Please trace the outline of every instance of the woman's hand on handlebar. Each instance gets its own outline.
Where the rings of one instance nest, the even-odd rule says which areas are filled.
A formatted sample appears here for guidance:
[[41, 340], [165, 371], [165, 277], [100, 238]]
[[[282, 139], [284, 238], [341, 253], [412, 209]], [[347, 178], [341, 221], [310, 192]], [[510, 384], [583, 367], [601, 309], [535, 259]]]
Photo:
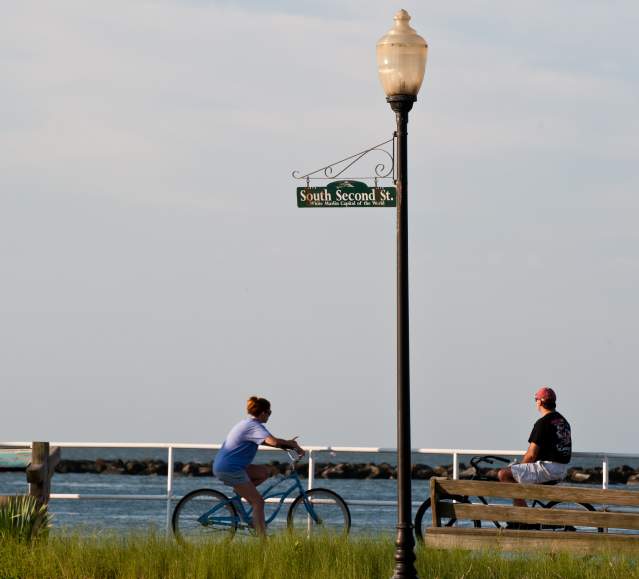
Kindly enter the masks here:
[[297, 452], [299, 454], [300, 458], [304, 456], [305, 452], [303, 448], [298, 445], [297, 440], [297, 436], [288, 441], [291, 445], [291, 448]]

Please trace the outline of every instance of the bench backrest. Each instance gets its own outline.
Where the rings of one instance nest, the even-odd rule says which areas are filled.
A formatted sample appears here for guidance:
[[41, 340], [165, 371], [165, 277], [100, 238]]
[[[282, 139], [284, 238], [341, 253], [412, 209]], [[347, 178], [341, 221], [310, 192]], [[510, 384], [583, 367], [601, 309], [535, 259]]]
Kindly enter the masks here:
[[[524, 523], [548, 525], [569, 525], [585, 527], [631, 530], [639, 530], [639, 512], [623, 512], [622, 507], [639, 507], [639, 492], [634, 491], [584, 488], [578, 488], [571, 486], [554, 486], [476, 481], [443, 480], [432, 478], [431, 483], [431, 504], [433, 519], [433, 526], [439, 527], [443, 518]], [[564, 504], [551, 509], [516, 507], [508, 505], [485, 504], [467, 504], [453, 498], [469, 496], [472, 503], [478, 501], [472, 497], [482, 496], [490, 502], [490, 498], [538, 500], [545, 502], [555, 501]], [[597, 512], [574, 508], [575, 504], [586, 503], [598, 508]], [[602, 505], [616, 507], [614, 512], [601, 512]]]

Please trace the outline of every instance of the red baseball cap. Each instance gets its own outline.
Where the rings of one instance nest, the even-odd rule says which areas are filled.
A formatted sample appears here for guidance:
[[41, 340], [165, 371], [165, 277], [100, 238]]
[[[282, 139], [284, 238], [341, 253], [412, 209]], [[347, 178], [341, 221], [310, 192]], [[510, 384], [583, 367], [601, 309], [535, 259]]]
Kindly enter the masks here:
[[540, 387], [535, 394], [535, 400], [550, 401], [556, 401], [556, 394], [552, 388], [548, 387]]

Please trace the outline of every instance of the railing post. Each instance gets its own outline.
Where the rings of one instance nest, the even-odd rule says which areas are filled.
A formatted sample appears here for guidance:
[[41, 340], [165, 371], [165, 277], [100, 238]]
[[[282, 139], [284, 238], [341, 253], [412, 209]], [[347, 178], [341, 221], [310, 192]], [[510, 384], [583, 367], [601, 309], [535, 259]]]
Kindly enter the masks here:
[[453, 478], [454, 480], [458, 480], [459, 474], [459, 469], [458, 452], [454, 451], [456, 452], [453, 452]]
[[[608, 456], [604, 455], [602, 466], [602, 489], [608, 489], [609, 483], [609, 463]], [[600, 506], [604, 512], [608, 510], [607, 504], [606, 506], [605, 504]], [[602, 530], [606, 533], [610, 532], [607, 527]]]
[[32, 452], [31, 463], [27, 469], [27, 479], [29, 482], [29, 494], [35, 498], [41, 504], [45, 504], [49, 501], [50, 487], [50, 479], [48, 466], [49, 460], [49, 453], [50, 447], [49, 442], [34, 441], [32, 444]]
[[308, 489], [310, 490], [314, 485], [314, 469], [315, 471], [314, 463], [313, 450], [309, 450], [308, 453]]
[[166, 535], [168, 539], [170, 537], [171, 529], [172, 498], [173, 494], [173, 475], [174, 467], [173, 446], [168, 446], [167, 473], [167, 490], [166, 519]]

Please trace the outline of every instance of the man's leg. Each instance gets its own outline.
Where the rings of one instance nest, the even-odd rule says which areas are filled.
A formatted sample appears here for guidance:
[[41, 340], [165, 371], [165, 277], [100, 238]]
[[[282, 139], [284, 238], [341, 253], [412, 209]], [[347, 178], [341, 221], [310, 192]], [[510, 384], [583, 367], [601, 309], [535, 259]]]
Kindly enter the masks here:
[[[498, 478], [500, 482], [517, 483], [519, 482], [513, 476], [511, 468], [507, 467], [499, 470], [498, 473]], [[516, 506], [527, 507], [527, 502], [523, 499], [513, 499], [513, 505]]]
[[249, 482], [236, 485], [232, 488], [242, 497], [249, 501], [253, 508], [253, 521], [256, 532], [259, 536], [264, 537], [266, 536], [264, 509], [264, 500], [262, 496], [258, 491], [253, 483]]

